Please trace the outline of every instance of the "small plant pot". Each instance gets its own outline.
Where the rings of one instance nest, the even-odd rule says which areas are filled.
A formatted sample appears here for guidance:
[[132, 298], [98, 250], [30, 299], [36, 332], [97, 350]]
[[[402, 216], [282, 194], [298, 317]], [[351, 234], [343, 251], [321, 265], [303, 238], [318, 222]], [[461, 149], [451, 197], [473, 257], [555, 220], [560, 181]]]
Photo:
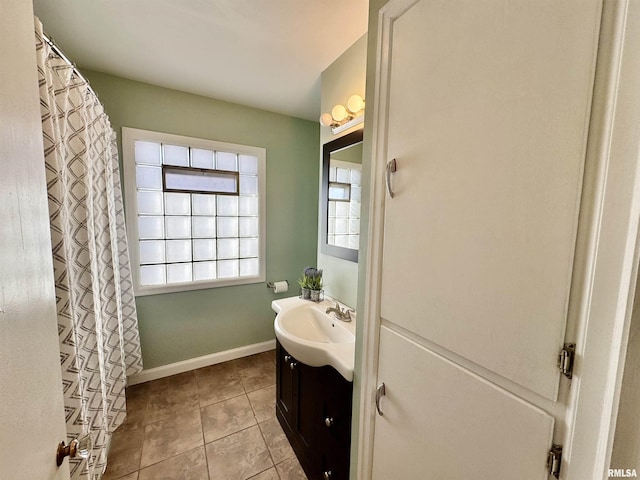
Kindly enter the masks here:
[[314, 302], [319, 302], [323, 300], [323, 290], [310, 290], [310, 300]]
[[311, 290], [308, 288], [302, 287], [301, 290], [300, 298], [308, 300], [312, 299], [311, 298]]

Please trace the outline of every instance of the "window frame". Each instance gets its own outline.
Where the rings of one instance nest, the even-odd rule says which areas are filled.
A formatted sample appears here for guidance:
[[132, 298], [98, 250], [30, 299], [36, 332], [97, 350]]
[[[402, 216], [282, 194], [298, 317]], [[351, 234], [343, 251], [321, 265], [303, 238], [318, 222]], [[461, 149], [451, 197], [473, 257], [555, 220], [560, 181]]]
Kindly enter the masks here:
[[[266, 148], [250, 146], [151, 131], [127, 127], [122, 127], [122, 140], [124, 187], [124, 206], [132, 276], [135, 296], [141, 296], [197, 290], [239, 285], [245, 285], [265, 282], [266, 276]], [[138, 218], [137, 188], [135, 154], [135, 141], [144, 141], [218, 151], [231, 152], [241, 155], [249, 155], [257, 157], [258, 205], [258, 275], [158, 285], [140, 285], [140, 266]]]
[[[352, 183], [341, 182], [329, 181], [329, 188], [327, 197], [329, 201], [344, 202], [349, 203], [351, 200], [351, 189]], [[347, 192], [348, 196], [347, 198], [341, 197], [343, 198], [336, 198], [331, 196], [331, 187], [335, 188], [339, 188]]]
[[[211, 194], [219, 195], [240, 196], [239, 191], [239, 173], [220, 170], [199, 168], [168, 165], [162, 165], [162, 183], [164, 192], [183, 193], [188, 193]], [[204, 190], [186, 190], [173, 188], [167, 186], [167, 175], [168, 171], [174, 172], [195, 173], [200, 173], [204, 175], [210, 173], [232, 177], [234, 178], [235, 187], [235, 191], [231, 192]]]

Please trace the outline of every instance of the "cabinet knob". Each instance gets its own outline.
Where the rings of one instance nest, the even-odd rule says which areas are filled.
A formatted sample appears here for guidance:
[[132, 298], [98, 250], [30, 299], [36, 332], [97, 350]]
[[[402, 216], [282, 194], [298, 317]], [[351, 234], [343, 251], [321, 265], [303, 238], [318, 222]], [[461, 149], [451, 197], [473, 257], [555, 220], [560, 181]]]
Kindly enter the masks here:
[[334, 419], [331, 417], [326, 417], [324, 421], [326, 426], [329, 427], [333, 426], [334, 424]]
[[328, 471], [323, 472], [323, 476], [324, 480], [329, 480], [333, 478], [332, 470], [331, 472], [330, 470]]
[[292, 357], [289, 355], [285, 355], [284, 357], [284, 361], [287, 363], [289, 363], [290, 362]]
[[290, 369], [293, 370], [294, 370], [297, 365], [297, 362], [293, 362], [293, 361], [288, 365], [290, 365]]

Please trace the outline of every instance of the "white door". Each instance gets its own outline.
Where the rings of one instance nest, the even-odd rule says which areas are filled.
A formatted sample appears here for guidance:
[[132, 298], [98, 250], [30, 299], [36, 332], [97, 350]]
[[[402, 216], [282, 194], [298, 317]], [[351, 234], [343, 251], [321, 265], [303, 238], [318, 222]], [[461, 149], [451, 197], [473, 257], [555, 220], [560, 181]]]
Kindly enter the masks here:
[[0, 162], [3, 171], [0, 177], [0, 328], [0, 478], [15, 480], [69, 480], [68, 462], [58, 469], [55, 458], [57, 444], [66, 438], [51, 255], [36, 65], [33, 14], [31, 3], [20, 0], [4, 0], [0, 17], [0, 58], [4, 67], [0, 71]]
[[551, 447], [555, 421], [565, 422], [565, 406], [558, 396], [560, 377], [557, 362], [569, 321], [574, 265], [601, 8], [600, 0], [516, 0], [510, 1], [420, 0], [392, 20], [387, 31], [386, 56], [380, 75], [389, 120], [376, 133], [383, 138], [386, 161], [395, 160], [396, 172], [389, 172], [390, 195], [384, 201], [384, 230], [380, 287], [380, 318], [378, 381], [386, 386], [381, 415], [376, 418], [373, 458], [373, 478], [385, 479], [400, 471], [402, 479], [546, 479], [546, 455]]

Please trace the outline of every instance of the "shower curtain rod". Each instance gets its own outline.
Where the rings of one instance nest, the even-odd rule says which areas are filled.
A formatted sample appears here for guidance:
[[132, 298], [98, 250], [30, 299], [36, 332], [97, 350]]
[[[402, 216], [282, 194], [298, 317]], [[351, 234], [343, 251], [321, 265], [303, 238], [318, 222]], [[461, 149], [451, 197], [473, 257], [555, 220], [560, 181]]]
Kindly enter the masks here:
[[70, 60], [64, 53], [61, 48], [57, 45], [53, 39], [47, 35], [43, 33], [43, 38], [49, 45], [57, 55], [61, 57], [67, 64], [73, 68], [74, 74], [86, 83], [87, 87], [92, 94], [98, 98], [97, 94], [95, 92], [86, 78], [78, 69], [75, 63]]

